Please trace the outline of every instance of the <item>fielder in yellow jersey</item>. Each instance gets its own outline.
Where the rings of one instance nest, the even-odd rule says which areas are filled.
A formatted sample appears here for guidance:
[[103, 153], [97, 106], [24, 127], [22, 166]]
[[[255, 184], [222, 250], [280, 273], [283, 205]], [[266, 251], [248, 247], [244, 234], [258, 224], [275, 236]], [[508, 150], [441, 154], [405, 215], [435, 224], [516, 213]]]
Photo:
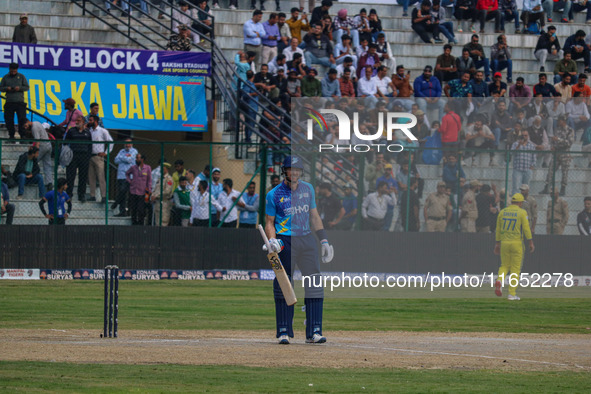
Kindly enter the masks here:
[[[499, 277], [495, 283], [495, 294], [502, 297], [502, 280], [512, 274], [518, 282], [520, 276], [524, 249], [523, 236], [529, 241], [529, 249], [532, 254], [535, 249], [526, 211], [521, 208], [525, 199], [521, 193], [516, 193], [512, 198], [512, 204], [500, 211], [497, 219], [496, 234], [496, 241], [494, 252], [497, 255], [501, 254], [501, 265], [498, 273]], [[520, 300], [516, 293], [516, 286], [509, 286], [508, 300]]]

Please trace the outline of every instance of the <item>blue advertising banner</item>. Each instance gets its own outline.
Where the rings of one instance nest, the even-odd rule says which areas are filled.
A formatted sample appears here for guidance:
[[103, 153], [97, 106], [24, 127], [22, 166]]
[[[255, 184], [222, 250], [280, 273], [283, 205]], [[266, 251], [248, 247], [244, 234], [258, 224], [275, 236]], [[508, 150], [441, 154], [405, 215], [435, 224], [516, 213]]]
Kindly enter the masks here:
[[24, 94], [30, 108], [48, 117], [58, 124], [64, 121], [66, 112], [62, 100], [72, 97], [84, 115], [89, 114], [89, 105], [94, 102], [99, 104], [99, 115], [108, 129], [207, 132], [207, 109], [205, 95], [205, 77], [210, 75], [211, 57], [210, 53], [158, 51], [125, 49], [32, 45], [13, 43], [0, 43], [0, 66], [8, 72], [8, 65], [13, 62], [19, 63], [19, 71], [29, 80], [30, 90]]
[[205, 95], [205, 82], [203, 77], [189, 77], [145, 75], [124, 76], [108, 73], [65, 72], [42, 70], [22, 70], [23, 74], [28, 78], [30, 89], [24, 96], [30, 108], [48, 117], [58, 124], [65, 120], [66, 112], [62, 100], [72, 97], [83, 114], [89, 114], [89, 104], [95, 102], [99, 104], [99, 114], [107, 129], [179, 131], [193, 131], [202, 132], [207, 131], [207, 115]]
[[18, 63], [22, 69], [34, 69], [93, 72], [106, 72], [122, 74], [150, 74], [188, 76], [211, 76], [211, 54], [198, 52], [153, 51], [149, 50], [88, 47], [50, 46], [0, 42], [0, 67], [7, 68], [10, 63]]

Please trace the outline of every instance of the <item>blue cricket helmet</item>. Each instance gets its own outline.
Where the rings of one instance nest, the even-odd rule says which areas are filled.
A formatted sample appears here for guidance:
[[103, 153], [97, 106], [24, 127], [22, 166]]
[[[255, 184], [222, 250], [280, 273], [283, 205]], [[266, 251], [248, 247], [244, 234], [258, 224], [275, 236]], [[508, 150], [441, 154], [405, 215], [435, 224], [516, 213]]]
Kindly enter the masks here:
[[282, 167], [285, 169], [286, 168], [298, 168], [302, 170], [304, 169], [303, 163], [302, 159], [296, 156], [287, 156], [284, 160]]

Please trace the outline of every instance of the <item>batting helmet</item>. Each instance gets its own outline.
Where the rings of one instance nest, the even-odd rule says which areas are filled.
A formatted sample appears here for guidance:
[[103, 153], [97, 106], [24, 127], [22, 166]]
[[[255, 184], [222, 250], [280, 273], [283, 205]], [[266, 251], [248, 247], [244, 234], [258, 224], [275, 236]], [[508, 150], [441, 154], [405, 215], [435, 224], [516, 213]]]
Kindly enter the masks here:
[[287, 156], [284, 160], [282, 167], [285, 169], [286, 168], [298, 168], [303, 170], [304, 169], [302, 159], [296, 156]]

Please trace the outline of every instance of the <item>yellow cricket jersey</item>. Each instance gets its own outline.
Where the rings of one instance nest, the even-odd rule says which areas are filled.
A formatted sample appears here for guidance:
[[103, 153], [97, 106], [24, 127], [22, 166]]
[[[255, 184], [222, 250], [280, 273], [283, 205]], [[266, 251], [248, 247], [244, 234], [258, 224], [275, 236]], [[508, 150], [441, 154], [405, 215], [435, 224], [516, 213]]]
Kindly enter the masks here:
[[501, 210], [497, 218], [496, 235], [496, 241], [507, 242], [522, 242], [523, 236], [528, 240], [532, 239], [531, 231], [528, 220], [527, 214], [525, 210], [516, 205], [511, 205]]

